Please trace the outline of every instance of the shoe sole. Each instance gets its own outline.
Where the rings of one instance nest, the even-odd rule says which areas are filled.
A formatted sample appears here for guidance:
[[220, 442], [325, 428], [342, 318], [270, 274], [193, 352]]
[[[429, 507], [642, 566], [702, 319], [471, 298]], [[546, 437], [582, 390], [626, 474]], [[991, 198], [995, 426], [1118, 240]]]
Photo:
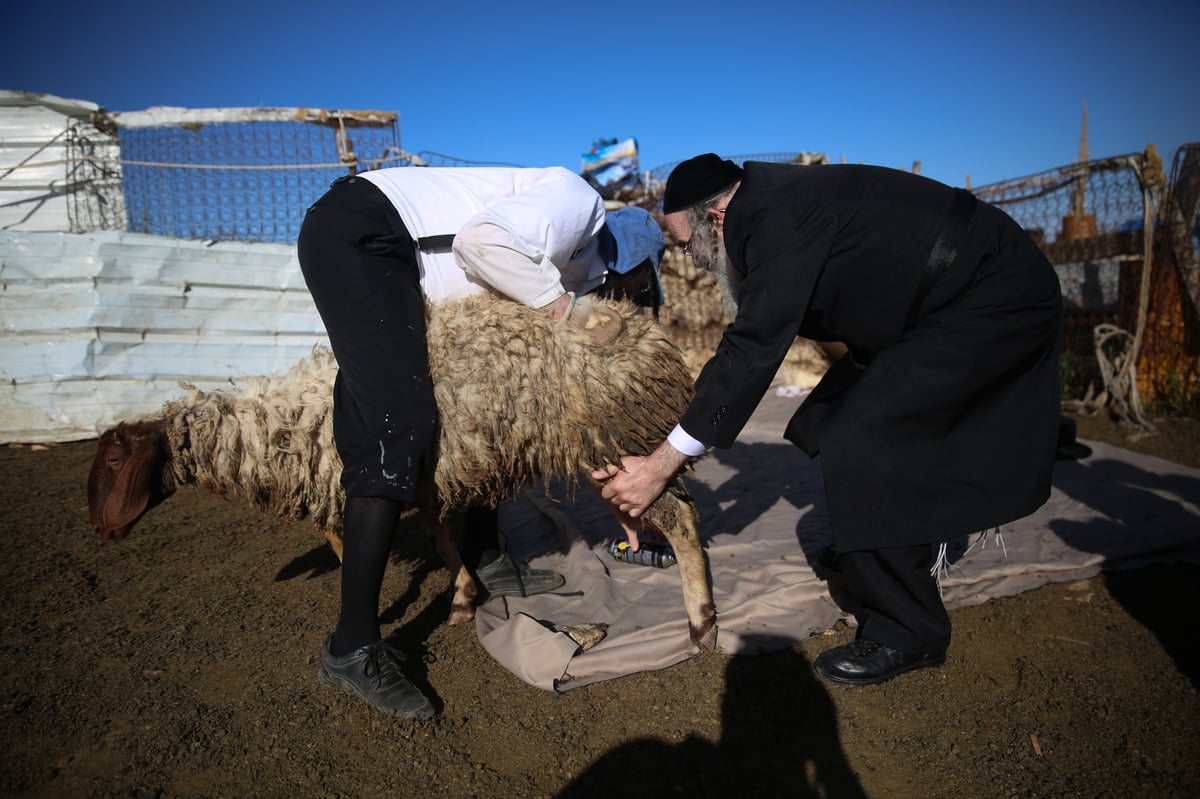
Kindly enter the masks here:
[[353, 683], [330, 674], [322, 663], [317, 675], [318, 685], [330, 686], [349, 694], [356, 696], [380, 712], [391, 717], [407, 719], [424, 719], [432, 717], [435, 713], [432, 703], [422, 695], [426, 703], [416, 710], [408, 711], [381, 708], [373, 703], [357, 689], [357, 686]]
[[819, 662], [814, 664], [814, 669], [821, 677], [830, 682], [842, 685], [856, 686], [861, 685], [877, 685], [909, 672], [925, 668], [935, 667], [943, 665], [945, 661], [945, 655], [938, 657], [930, 658], [907, 665], [883, 676], [868, 678], [848, 678], [827, 673], [821, 666]]

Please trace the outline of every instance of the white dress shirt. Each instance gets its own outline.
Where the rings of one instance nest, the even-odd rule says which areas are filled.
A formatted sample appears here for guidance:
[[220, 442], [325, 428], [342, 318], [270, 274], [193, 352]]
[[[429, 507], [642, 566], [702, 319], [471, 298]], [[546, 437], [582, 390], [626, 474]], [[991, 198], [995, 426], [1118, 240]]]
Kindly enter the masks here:
[[396, 208], [414, 239], [454, 234], [453, 249], [418, 251], [422, 288], [427, 300], [435, 304], [481, 292], [489, 287], [533, 308], [551, 303], [566, 290], [584, 294], [603, 283], [606, 265], [599, 253], [596, 237], [605, 221], [604, 201], [583, 179], [564, 168], [440, 168], [400, 167], [365, 172], [358, 175], [376, 185]]

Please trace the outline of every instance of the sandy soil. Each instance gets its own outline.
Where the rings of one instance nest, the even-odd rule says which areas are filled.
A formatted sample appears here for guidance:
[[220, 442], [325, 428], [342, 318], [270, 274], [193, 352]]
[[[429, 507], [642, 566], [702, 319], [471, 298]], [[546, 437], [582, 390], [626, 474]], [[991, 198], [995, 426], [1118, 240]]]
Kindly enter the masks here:
[[[85, 483], [95, 442], [0, 449], [0, 488], [5, 556], [0, 563], [0, 796], [173, 796], [728, 797], [1183, 797], [1200, 795], [1200, 654], [1190, 613], [1200, 602], [1200, 566], [1171, 565], [1063, 584], [953, 612], [955, 637], [946, 666], [866, 689], [821, 684], [809, 665], [817, 653], [851, 636], [842, 628], [771, 655], [734, 658], [704, 654], [678, 666], [555, 695], [528, 687], [489, 658], [469, 626], [447, 627], [446, 573], [419, 535], [398, 546], [384, 592], [383, 617], [387, 630], [402, 625], [414, 677], [435, 698], [440, 714], [428, 723], [387, 720], [358, 701], [315, 683], [317, 651], [337, 612], [338, 564], [307, 525], [284, 526], [246, 506], [184, 491], [145, 518], [128, 541], [103, 545], [87, 529]], [[1200, 467], [1200, 423], [1164, 422], [1162, 435], [1131, 444], [1107, 421], [1082, 418], [1079, 437], [1103, 439]]]

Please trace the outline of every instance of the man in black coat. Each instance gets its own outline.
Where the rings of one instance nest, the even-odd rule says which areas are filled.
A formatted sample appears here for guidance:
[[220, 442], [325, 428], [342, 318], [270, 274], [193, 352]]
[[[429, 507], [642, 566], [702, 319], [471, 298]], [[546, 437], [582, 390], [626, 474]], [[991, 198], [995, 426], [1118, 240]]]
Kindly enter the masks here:
[[857, 602], [858, 640], [822, 653], [814, 666], [825, 679], [846, 684], [874, 684], [913, 669], [942, 664], [950, 639], [950, 622], [931, 572], [935, 545], [1025, 516], [1048, 499], [1060, 415], [1058, 355], [1062, 293], [1055, 271], [1033, 241], [1008, 215], [960, 190], [899, 170], [859, 165], [798, 166], [748, 162], [743, 167], [709, 153], [681, 163], [668, 179], [663, 202], [668, 231], [701, 266], [714, 269], [737, 313], [697, 381], [695, 398], [668, 439], [647, 458], [631, 457], [595, 472], [607, 500], [636, 517], [660, 494], [670, 476], [711, 447], [730, 447], [762, 398], [796, 336], [842, 343], [848, 348], [792, 417], [784, 436], [822, 463], [837, 569]]

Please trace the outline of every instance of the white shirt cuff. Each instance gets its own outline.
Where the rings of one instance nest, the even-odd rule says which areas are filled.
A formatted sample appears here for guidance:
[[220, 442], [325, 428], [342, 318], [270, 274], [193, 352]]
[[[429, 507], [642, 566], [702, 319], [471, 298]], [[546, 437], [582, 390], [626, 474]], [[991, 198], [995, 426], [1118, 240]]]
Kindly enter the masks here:
[[691, 436], [680, 426], [676, 425], [669, 435], [667, 440], [672, 446], [681, 453], [690, 457], [698, 457], [704, 454], [709, 448]]

